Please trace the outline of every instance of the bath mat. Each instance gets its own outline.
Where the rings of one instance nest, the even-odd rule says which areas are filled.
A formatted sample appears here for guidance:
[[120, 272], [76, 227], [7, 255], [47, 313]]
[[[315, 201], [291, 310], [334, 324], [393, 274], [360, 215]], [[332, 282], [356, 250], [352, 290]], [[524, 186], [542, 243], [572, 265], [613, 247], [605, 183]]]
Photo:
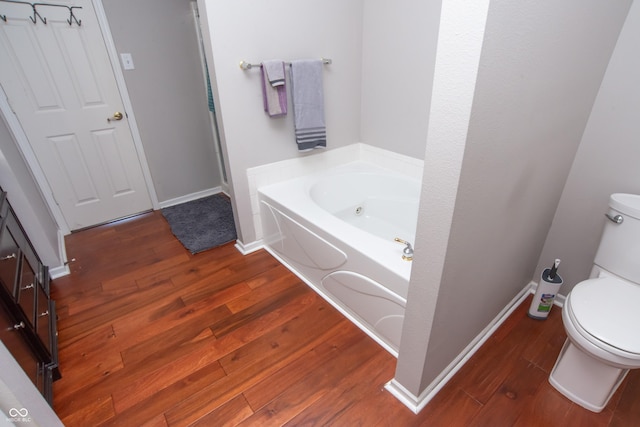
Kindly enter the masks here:
[[214, 195], [162, 209], [161, 212], [169, 224], [172, 232], [185, 247], [193, 254], [213, 248], [237, 239], [231, 203], [228, 197], [220, 193]]

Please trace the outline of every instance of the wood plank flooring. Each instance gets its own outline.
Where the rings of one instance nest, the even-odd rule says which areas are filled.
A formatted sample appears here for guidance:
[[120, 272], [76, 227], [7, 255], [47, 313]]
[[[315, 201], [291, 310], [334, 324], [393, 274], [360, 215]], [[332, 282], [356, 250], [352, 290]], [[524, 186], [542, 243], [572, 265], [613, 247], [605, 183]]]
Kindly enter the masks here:
[[640, 374], [632, 372], [602, 414], [593, 414], [566, 400], [551, 387], [546, 379], [564, 339], [559, 309], [553, 310], [547, 321], [535, 321], [526, 317], [526, 301], [417, 416], [382, 388], [394, 375], [395, 359], [319, 297], [264, 250], [243, 256], [230, 244], [196, 255], [189, 254], [171, 233], [160, 212], [153, 213], [72, 234], [66, 238], [71, 274], [53, 281], [52, 292], [59, 313], [59, 357], [63, 378], [54, 384], [54, 408], [66, 426], [313, 426], [317, 425], [360, 426], [640, 426]]

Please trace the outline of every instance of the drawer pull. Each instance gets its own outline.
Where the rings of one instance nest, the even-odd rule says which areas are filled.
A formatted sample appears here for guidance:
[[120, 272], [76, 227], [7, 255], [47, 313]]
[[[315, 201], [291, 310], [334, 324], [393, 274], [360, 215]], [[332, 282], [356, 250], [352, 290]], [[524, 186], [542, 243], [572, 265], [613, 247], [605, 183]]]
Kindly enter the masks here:
[[0, 258], [0, 261], [8, 260], [9, 259], [16, 258], [16, 254], [14, 253], [11, 254]]
[[22, 321], [19, 323], [14, 325], [14, 330], [24, 329], [26, 326], [24, 322]]
[[22, 290], [22, 291], [34, 288], [34, 284], [32, 283], [24, 287], [21, 287], [20, 290]]
[[47, 311], [40, 313], [38, 317], [44, 317], [49, 315], [49, 310], [45, 310]]

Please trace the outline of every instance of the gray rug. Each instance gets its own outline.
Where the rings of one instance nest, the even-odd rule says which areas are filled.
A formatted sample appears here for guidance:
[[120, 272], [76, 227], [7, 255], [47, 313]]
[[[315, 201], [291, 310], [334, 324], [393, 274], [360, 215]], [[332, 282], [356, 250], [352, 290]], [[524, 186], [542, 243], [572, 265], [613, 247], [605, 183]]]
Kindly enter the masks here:
[[168, 222], [173, 233], [184, 246], [193, 254], [230, 242], [237, 238], [230, 200], [222, 193], [162, 209], [161, 212]]

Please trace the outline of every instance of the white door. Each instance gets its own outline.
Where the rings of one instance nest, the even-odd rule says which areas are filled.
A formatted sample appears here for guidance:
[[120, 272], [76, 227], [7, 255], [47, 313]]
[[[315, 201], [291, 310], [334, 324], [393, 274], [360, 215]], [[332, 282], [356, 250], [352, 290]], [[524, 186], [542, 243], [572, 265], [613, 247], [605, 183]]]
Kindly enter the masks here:
[[77, 24], [66, 7], [41, 6], [38, 2], [36, 17], [30, 4], [0, 3], [0, 14], [6, 17], [6, 22], [0, 21], [0, 82], [17, 117], [20, 122], [69, 228], [75, 230], [152, 209], [152, 205], [113, 71], [91, 1], [76, 2], [82, 9], [73, 8], [73, 14], [82, 25]]

